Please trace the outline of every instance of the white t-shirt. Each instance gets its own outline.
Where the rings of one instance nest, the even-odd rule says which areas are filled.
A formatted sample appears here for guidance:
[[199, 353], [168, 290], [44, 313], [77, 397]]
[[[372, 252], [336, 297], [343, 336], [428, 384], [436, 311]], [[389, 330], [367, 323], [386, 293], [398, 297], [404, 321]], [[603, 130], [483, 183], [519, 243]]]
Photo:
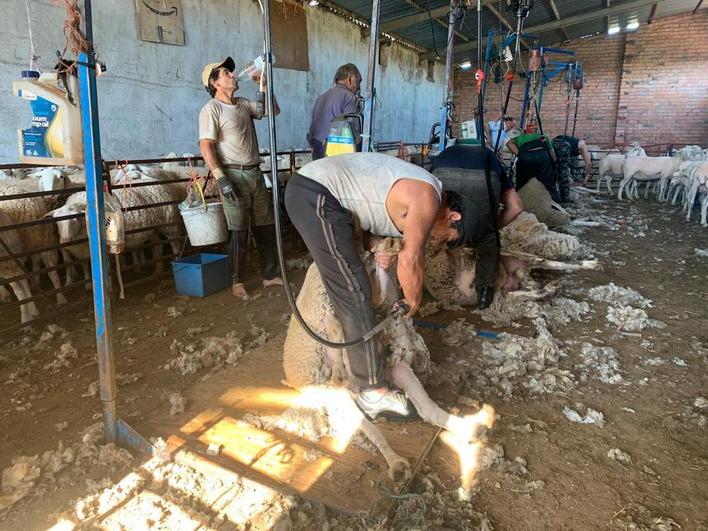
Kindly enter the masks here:
[[361, 228], [375, 235], [398, 237], [402, 236], [387, 212], [385, 204], [389, 191], [398, 180], [403, 179], [419, 180], [431, 184], [440, 199], [442, 191], [442, 183], [429, 172], [415, 165], [392, 156], [379, 153], [351, 153], [321, 159], [311, 162], [299, 169], [298, 173], [325, 186], [340, 203], [343, 207], [353, 213], [359, 220]]
[[199, 116], [199, 139], [208, 139], [216, 141], [216, 150], [221, 164], [234, 164], [251, 165], [260, 163], [259, 148], [253, 119], [260, 119], [263, 115], [256, 112], [256, 103], [245, 98], [236, 97], [232, 104], [226, 104], [214, 99], [207, 102], [201, 110]]

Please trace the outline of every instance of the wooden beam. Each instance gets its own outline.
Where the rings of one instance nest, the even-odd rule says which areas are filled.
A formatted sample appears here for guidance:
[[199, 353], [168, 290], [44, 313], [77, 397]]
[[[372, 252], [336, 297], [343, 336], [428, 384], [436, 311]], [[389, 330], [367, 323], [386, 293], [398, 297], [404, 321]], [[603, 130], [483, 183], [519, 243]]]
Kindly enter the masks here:
[[651, 8], [649, 16], [647, 22], [648, 25], [652, 24], [653, 20], [655, 16], [657, 5], [657, 3], [654, 3]]
[[[620, 4], [614, 5], [612, 7], [596, 10], [591, 10], [566, 18], [561, 21], [553, 21], [525, 28], [524, 31], [533, 34], [539, 35], [544, 32], [552, 31], [563, 26], [570, 26], [596, 20], [605, 17], [616, 15], [643, 8], [656, 3], [656, 0], [634, 0]], [[455, 53], [476, 49], [476, 43], [469, 42], [455, 46]]]
[[[557, 21], [561, 21], [561, 17], [558, 10], [554, 0], [548, 0], [550, 6], [554, 16]], [[567, 33], [563, 27], [562, 26], [559, 28], [563, 35], [566, 41], [570, 40]]]

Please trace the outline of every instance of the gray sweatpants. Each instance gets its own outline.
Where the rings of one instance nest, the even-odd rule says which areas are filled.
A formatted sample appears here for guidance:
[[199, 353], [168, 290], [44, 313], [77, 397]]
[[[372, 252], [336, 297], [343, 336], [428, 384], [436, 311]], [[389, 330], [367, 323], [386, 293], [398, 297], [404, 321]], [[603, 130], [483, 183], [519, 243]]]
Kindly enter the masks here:
[[[285, 193], [285, 206], [290, 219], [304, 241], [317, 266], [337, 317], [341, 324], [345, 341], [353, 340], [370, 331], [375, 324], [371, 301], [371, 286], [359, 254], [354, 229], [354, 215], [344, 208], [325, 186], [296, 173], [288, 182]], [[361, 390], [383, 384], [383, 360], [375, 338], [360, 345], [348, 348], [346, 353], [349, 369], [349, 380]]]

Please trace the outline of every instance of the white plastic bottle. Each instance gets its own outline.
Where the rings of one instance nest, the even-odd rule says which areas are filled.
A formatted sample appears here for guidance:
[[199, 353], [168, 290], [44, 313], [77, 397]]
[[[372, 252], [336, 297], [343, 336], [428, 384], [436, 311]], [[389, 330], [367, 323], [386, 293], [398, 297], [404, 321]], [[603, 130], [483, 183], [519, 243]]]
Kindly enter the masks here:
[[[239, 72], [237, 76], [237, 81], [244, 81], [251, 78], [258, 73], [263, 71], [265, 65], [264, 56], [259, 56], [254, 59], [248, 62]], [[273, 56], [273, 64], [275, 64], [275, 59]]]
[[32, 110], [32, 124], [30, 128], [18, 130], [19, 157], [22, 162], [43, 165], [83, 165], [83, 150], [81, 116], [79, 101], [79, 85], [77, 77], [67, 73], [67, 82], [74, 103], [71, 102], [65, 89], [59, 84], [57, 72], [39, 73], [35, 71], [22, 71], [23, 80], [13, 82], [13, 92], [19, 97], [29, 102]]

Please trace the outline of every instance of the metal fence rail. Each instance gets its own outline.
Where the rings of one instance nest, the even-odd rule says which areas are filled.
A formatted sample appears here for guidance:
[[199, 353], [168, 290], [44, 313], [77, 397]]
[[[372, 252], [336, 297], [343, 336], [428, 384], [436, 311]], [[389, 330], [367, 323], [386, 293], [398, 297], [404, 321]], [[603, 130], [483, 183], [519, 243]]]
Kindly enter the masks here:
[[[70, 294], [70, 306], [74, 307], [83, 304], [90, 308], [88, 292], [74, 288], [90, 285], [90, 279], [83, 279], [66, 284], [66, 269], [71, 268], [79, 269], [88, 259], [72, 259], [66, 263], [62, 257], [57, 265], [33, 270], [31, 265], [42, 253], [66, 251], [75, 246], [86, 246], [88, 239], [84, 237], [61, 243], [57, 235], [55, 244], [28, 249], [24, 247], [18, 252], [8, 252], [9, 248], [0, 244], [0, 268], [8, 267], [7, 261], [14, 261], [23, 273], [0, 277], [0, 287], [11, 292], [12, 302], [0, 303], [0, 314], [8, 318], [0, 321], [0, 337], [26, 325], [19, 323], [19, 307], [23, 304], [45, 300], [61, 292]], [[160, 165], [164, 163], [184, 163], [191, 165], [201, 162], [202, 157], [179, 157], [104, 161], [103, 179], [108, 189], [112, 191], [120, 198], [120, 190], [170, 184], [182, 184], [186, 186], [190, 181], [189, 177], [150, 182], [128, 182], [116, 184], [111, 179], [111, 171], [129, 165]], [[150, 257], [143, 262], [121, 265], [121, 272], [131, 272], [138, 269], [157, 267], [158, 262], [166, 263], [190, 249], [186, 235], [182, 238], [160, 239], [159, 243], [149, 240], [130, 251], [138, 251], [169, 243], [181, 244], [179, 253], [172, 252]], [[0, 210], [5, 202], [14, 200], [51, 197], [57, 200], [55, 207], [60, 206], [67, 197], [76, 192], [85, 191], [85, 187], [80, 187], [73, 183], [70, 188], [48, 191], [36, 191], [0, 196]], [[50, 225], [55, 227], [58, 221], [85, 218], [85, 213], [56, 216], [0, 226], [0, 239], [7, 238], [7, 231], [19, 231], [21, 236], [23, 231], [36, 227]], [[286, 169], [279, 164], [278, 175], [282, 178], [294, 173], [299, 167], [297, 157], [310, 152], [303, 150], [289, 150], [277, 153], [285, 160]], [[38, 290], [39, 281], [49, 272], [65, 272], [60, 289]], [[24, 280], [32, 282], [32, 296], [19, 301], [9, 289], [11, 283]], [[126, 231], [126, 236], [183, 225], [179, 218], [174, 222], [135, 228]], [[126, 207], [122, 211], [127, 212], [177, 205], [180, 201], [170, 200]], [[67, 305], [51, 310], [40, 308], [41, 314], [32, 323], [44, 321], [66, 311]], [[0, 169], [34, 169], [36, 165], [18, 164], [0, 164]], [[289, 222], [285, 229], [288, 240], [295, 246], [298, 236]], [[155, 277], [152, 273], [149, 277], [132, 279], [124, 284], [125, 288]], [[200, 178], [207, 175], [206, 168], [195, 168]], [[115, 262], [111, 260], [111, 274], [115, 277]], [[272, 169], [268, 168], [262, 172], [267, 175], [272, 174]], [[12, 325], [6, 326], [9, 321], [16, 321]], [[176, 171], [184, 171], [185, 167], [181, 167]], [[206, 196], [212, 199], [215, 195]]]

